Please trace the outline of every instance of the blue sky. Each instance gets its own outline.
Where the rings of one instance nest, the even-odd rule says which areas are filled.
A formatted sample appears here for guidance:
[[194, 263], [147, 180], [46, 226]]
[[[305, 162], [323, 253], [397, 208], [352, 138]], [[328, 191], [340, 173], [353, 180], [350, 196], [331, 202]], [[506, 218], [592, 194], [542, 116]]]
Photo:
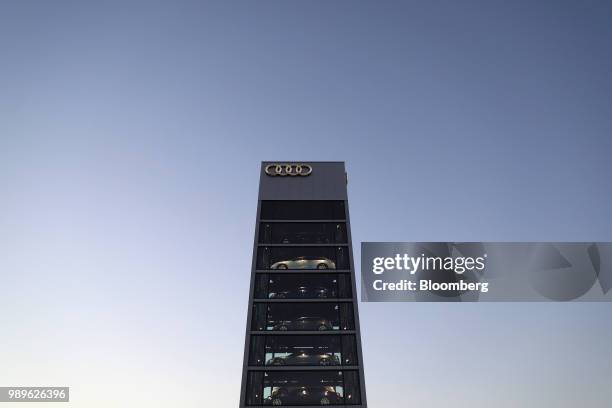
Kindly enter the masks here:
[[[261, 160], [345, 160], [349, 174], [349, 196], [357, 267], [360, 241], [551, 241], [611, 241], [612, 107], [612, 6], [604, 1], [566, 2], [354, 2], [42, 2], [4, 2], [0, 7], [0, 270], [4, 289], [0, 302], [0, 385], [70, 385], [72, 407], [238, 406], [259, 167]], [[371, 407], [402, 406], [540, 407], [609, 406], [612, 375], [610, 308], [608, 304], [396, 304], [360, 304], [368, 397]]]

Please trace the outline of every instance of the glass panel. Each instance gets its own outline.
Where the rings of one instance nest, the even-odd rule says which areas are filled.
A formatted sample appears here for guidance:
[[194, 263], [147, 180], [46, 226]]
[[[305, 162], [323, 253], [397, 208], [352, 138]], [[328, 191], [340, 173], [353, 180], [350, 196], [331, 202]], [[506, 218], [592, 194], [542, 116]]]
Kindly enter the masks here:
[[328, 366], [344, 364], [357, 365], [355, 336], [349, 335], [322, 335], [284, 335], [282, 336], [251, 336], [251, 352], [249, 358], [249, 365], [260, 366], [264, 365], [273, 366]]
[[254, 366], [259, 366], [264, 365], [265, 361], [266, 347], [266, 336], [251, 336], [250, 348], [249, 357], [249, 365]]
[[345, 209], [343, 201], [262, 201], [260, 219], [271, 220], [288, 220], [292, 219], [301, 220], [341, 220], [345, 219]]
[[348, 247], [344, 246], [338, 246], [336, 247], [258, 247], [258, 254], [257, 265], [258, 269], [349, 269], [348, 256]]
[[[350, 376], [350, 382], [358, 378], [358, 373], [351, 371], [320, 371], [316, 372], [304, 371], [282, 371], [274, 372], [264, 372], [261, 384], [263, 390], [261, 400], [253, 405], [294, 405], [334, 405], [359, 404], [360, 396], [355, 393], [359, 391], [351, 384], [351, 396], [349, 401], [348, 394], [345, 390], [345, 376]], [[249, 383], [247, 389], [258, 389], [260, 384], [253, 384]], [[255, 381], [260, 378], [249, 377], [249, 380]]]
[[345, 274], [271, 274], [259, 274], [256, 279], [255, 297], [258, 299], [300, 299], [351, 298], [350, 277]]
[[352, 304], [348, 303], [275, 303], [268, 304], [262, 303], [256, 303], [254, 306], [252, 324], [252, 330], [281, 331], [316, 331], [339, 330], [354, 330], [354, 324]]
[[267, 308], [265, 304], [259, 303], [253, 304], [253, 312], [251, 326], [251, 330], [261, 331], [266, 329], [266, 322]]
[[247, 381], [246, 402], [247, 405], [261, 405], [263, 398], [263, 386], [264, 372], [249, 372]]
[[344, 378], [345, 404], [361, 404], [360, 389], [359, 376], [357, 371], [344, 371]]
[[348, 298], [352, 297], [352, 290], [351, 279], [348, 274], [337, 274], [338, 288], [338, 297], [343, 298]]
[[347, 243], [346, 227], [346, 223], [261, 223], [259, 231], [259, 243], [287, 244], [322, 244]]
[[354, 328], [354, 320], [352, 304], [348, 303], [340, 303], [339, 306], [340, 325], [345, 331], [348, 328]]
[[343, 365], [357, 365], [358, 363], [356, 340], [354, 336], [341, 336], [342, 340], [342, 358], [341, 360]]
[[272, 275], [265, 273], [260, 274], [256, 274], [255, 276], [254, 299], [267, 299], [269, 291], [269, 282]]

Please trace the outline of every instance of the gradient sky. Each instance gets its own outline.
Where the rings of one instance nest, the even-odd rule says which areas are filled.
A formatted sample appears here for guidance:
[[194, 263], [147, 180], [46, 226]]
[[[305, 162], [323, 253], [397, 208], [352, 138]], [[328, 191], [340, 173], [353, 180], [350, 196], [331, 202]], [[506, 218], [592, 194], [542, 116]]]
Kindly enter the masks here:
[[[72, 387], [71, 407], [237, 407], [239, 395], [259, 171], [261, 160], [345, 160], [349, 174], [349, 196], [357, 267], [360, 241], [562, 241], [567, 240], [612, 241], [612, 46], [612, 3], [604, 1], [451, 1], [395, 2], [331, 1], [161, 2], [5, 1], [0, 4], [0, 356], [0, 385], [64, 385]], [[609, 407], [612, 396], [612, 310], [609, 304], [466, 304], [360, 304], [368, 400], [371, 407]]]

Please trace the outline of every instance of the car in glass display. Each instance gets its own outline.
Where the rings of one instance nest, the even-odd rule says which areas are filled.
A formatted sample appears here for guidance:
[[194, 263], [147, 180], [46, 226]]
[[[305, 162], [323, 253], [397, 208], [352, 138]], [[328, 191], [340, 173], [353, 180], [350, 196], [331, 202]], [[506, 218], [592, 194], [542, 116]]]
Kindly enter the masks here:
[[327, 288], [323, 287], [316, 287], [300, 286], [294, 291], [284, 291], [270, 292], [268, 296], [271, 299], [301, 298], [323, 298], [334, 297], [335, 293], [332, 291], [330, 292]]
[[335, 391], [334, 387], [330, 386], [287, 386], [275, 389], [269, 397], [264, 400], [264, 404], [276, 406], [285, 405], [319, 405], [342, 404], [343, 400], [342, 396]]
[[301, 317], [294, 320], [286, 320], [278, 322], [273, 326], [272, 330], [277, 331], [300, 330], [317, 330], [319, 331], [332, 330], [333, 326], [329, 320], [325, 318], [319, 317]]
[[340, 365], [340, 360], [336, 355], [324, 353], [310, 353], [300, 352], [298, 353], [291, 353], [284, 356], [279, 356], [269, 359], [266, 363], [266, 365], [280, 366], [285, 365], [290, 365], [294, 366], [301, 365], [319, 365], [323, 366]]
[[326, 243], [330, 243], [330, 240], [328, 236], [324, 234], [313, 233], [303, 232], [297, 232], [299, 233], [290, 234], [283, 236], [280, 243], [287, 244], [292, 243], [290, 244], [298, 243], [305, 244], [312, 243], [319, 244]]
[[289, 260], [285, 260], [276, 262], [271, 265], [269, 269], [336, 269], [336, 265], [333, 261], [325, 257], [309, 256], [301, 256]]

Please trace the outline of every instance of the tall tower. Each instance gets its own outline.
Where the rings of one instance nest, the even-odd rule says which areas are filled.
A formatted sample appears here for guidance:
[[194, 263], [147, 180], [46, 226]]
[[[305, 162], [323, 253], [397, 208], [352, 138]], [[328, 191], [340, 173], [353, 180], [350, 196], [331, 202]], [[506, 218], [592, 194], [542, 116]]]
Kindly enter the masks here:
[[343, 162], [262, 162], [253, 255], [240, 404], [240, 408], [270, 405], [312, 407], [324, 405], [348, 405], [358, 408], [367, 408], [364, 381], [356, 288], [347, 196], [347, 178]]

